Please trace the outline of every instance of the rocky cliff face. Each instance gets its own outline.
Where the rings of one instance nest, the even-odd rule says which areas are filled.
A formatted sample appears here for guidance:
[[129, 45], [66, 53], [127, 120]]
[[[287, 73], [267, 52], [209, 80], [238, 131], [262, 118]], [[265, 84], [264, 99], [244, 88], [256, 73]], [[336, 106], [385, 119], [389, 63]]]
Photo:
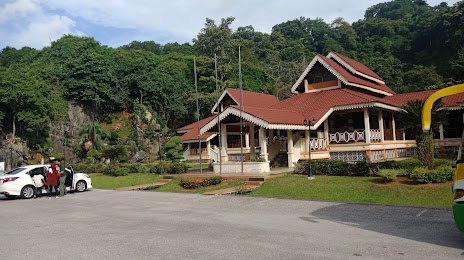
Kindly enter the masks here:
[[[81, 141], [79, 133], [79, 127], [83, 124], [92, 120], [90, 111], [86, 111], [83, 106], [71, 101], [68, 104], [68, 110], [69, 122], [53, 122], [49, 124], [49, 136], [46, 141], [54, 143], [49, 153], [62, 153], [66, 155], [67, 163], [76, 160], [76, 156], [73, 151], [72, 146], [78, 146]], [[148, 119], [148, 123], [144, 123], [138, 116], [132, 116], [132, 125], [137, 137], [137, 142], [130, 140], [124, 139], [122, 144], [129, 145], [134, 154], [139, 151], [142, 146], [148, 148], [148, 155], [157, 155], [159, 151], [158, 139], [148, 138], [144, 138], [144, 129], [148, 128], [156, 131], [160, 131], [160, 126], [149, 112], [144, 116]], [[5, 139], [0, 141], [0, 162], [5, 162], [5, 168], [8, 170], [19, 166], [19, 164], [27, 164], [33, 158], [39, 160], [41, 156], [32, 154], [28, 147], [26, 142], [18, 139], [13, 143]], [[65, 146], [63, 141], [67, 139], [67, 145]]]

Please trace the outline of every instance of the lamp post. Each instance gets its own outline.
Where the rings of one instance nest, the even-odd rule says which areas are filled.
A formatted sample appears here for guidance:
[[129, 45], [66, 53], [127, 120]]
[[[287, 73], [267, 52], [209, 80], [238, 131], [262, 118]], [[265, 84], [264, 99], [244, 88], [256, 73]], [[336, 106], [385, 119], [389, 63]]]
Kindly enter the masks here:
[[66, 139], [63, 139], [63, 151], [64, 156], [63, 165], [65, 169], [66, 167]]
[[309, 152], [309, 159], [308, 161], [309, 165], [308, 170], [308, 174], [307, 179], [309, 180], [316, 179], [312, 176], [311, 159], [311, 140], [310, 136], [311, 126], [314, 126], [316, 122], [316, 121], [313, 117], [312, 121], [307, 121], [305, 118], [304, 123], [305, 124], [303, 125], [308, 126], [308, 134], [309, 140], [308, 144]]
[[162, 133], [155, 133], [154, 136], [155, 138], [158, 137], [159, 149], [159, 153], [158, 158], [159, 156], [160, 170], [160, 174], [162, 175], [164, 174], [164, 170], [162, 164], [161, 146], [161, 142], [160, 140], [163, 135]]

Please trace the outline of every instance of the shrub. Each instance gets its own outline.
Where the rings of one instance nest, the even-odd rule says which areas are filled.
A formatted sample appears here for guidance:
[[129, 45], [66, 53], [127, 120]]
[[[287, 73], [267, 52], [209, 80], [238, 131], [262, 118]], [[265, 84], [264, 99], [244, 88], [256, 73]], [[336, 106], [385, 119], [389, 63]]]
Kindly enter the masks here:
[[222, 182], [223, 178], [220, 176], [215, 176], [213, 177], [200, 179], [182, 178], [179, 185], [184, 188], [189, 189], [194, 189], [200, 187], [205, 187], [219, 184]]
[[[353, 173], [353, 165], [347, 162], [338, 160], [333, 160], [320, 159], [316, 160], [311, 160], [311, 165], [312, 175], [326, 175], [343, 176], [347, 176]], [[294, 170], [295, 174], [307, 174], [309, 170], [309, 162], [305, 162], [301, 164], [297, 164]], [[363, 174], [366, 171], [365, 164], [360, 163], [362, 164], [358, 165], [359, 169]]]
[[183, 163], [173, 163], [168, 167], [167, 172], [169, 174], [173, 174], [186, 173], [188, 169], [188, 168], [187, 164]]
[[352, 166], [351, 164], [344, 161], [334, 160], [329, 160], [330, 163], [328, 164], [329, 172], [330, 175], [339, 176], [345, 176], [350, 175], [350, 174], [352, 171]]
[[161, 166], [158, 164], [153, 164], [149, 166], [149, 172], [151, 173], [160, 174], [161, 170]]
[[116, 168], [111, 165], [108, 165], [105, 169], [103, 173], [106, 175], [114, 176], [114, 171], [115, 173]]
[[391, 181], [396, 179], [397, 177], [405, 174], [405, 172], [404, 170], [396, 169], [380, 169], [378, 173], [376, 174], [379, 175], [379, 176], [384, 178], [382, 179], [386, 181]]
[[370, 166], [368, 162], [364, 161], [358, 161], [351, 167], [352, 173], [353, 175], [358, 176], [369, 176], [371, 172]]
[[94, 149], [92, 149], [87, 152], [87, 157], [92, 157], [96, 159], [100, 159], [102, 155], [100, 152]]
[[438, 183], [445, 182], [449, 180], [452, 180], [454, 176], [454, 169], [448, 166], [441, 166], [436, 169], [432, 170], [429, 170], [425, 168], [416, 168], [412, 171], [411, 175], [411, 179], [418, 182], [423, 183], [431, 183], [433, 182]]
[[119, 167], [121, 168], [116, 168], [113, 173], [112, 176], [124, 176], [128, 175], [129, 171], [129, 169], [124, 167]]
[[452, 163], [452, 160], [444, 159], [434, 159], [433, 164], [435, 169], [437, 169], [443, 166], [447, 166], [451, 167]]

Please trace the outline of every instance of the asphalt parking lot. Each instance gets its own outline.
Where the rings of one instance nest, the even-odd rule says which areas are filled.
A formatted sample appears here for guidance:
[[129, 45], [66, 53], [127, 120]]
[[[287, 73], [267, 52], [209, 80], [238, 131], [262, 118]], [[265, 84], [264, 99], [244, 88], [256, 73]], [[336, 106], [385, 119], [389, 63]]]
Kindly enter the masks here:
[[0, 259], [300, 259], [464, 259], [464, 235], [454, 226], [451, 209], [341, 203], [244, 196], [209, 196], [194, 194], [140, 191], [120, 191], [95, 189], [84, 193], [70, 194], [62, 198], [45, 198], [25, 200], [20, 199], [8, 200], [1, 196], [0, 205], [1, 226]]

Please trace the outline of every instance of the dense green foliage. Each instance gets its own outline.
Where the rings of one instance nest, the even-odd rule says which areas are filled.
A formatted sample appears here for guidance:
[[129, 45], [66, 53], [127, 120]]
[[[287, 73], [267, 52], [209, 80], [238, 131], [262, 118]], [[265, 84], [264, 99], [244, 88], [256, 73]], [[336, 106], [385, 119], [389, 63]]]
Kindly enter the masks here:
[[26, 47], [19, 49], [7, 47], [0, 52], [0, 119], [3, 135], [11, 133], [27, 140], [31, 148], [38, 144], [42, 146], [48, 134], [48, 124], [54, 120], [67, 121], [66, 102], [72, 100], [83, 104], [88, 111], [96, 110], [100, 122], [109, 114], [120, 110], [134, 111], [133, 103], [141, 103], [152, 110], [172, 129], [193, 122], [196, 117], [193, 70], [193, 58], [196, 56], [200, 97], [200, 117], [209, 116], [211, 107], [215, 100], [214, 53], [218, 61], [218, 81], [221, 89], [238, 86], [238, 47], [241, 46], [244, 89], [272, 94], [281, 99], [290, 96], [290, 87], [317, 52], [325, 55], [332, 50], [348, 56], [365, 64], [379, 74], [393, 90], [400, 93], [441, 87], [464, 81], [464, 52], [462, 45], [464, 41], [464, 1], [448, 7], [446, 2], [432, 8], [421, 0], [395, 0], [375, 5], [366, 10], [364, 18], [351, 24], [339, 17], [330, 23], [318, 18], [314, 19], [303, 17], [275, 25], [270, 34], [255, 31], [252, 26], [238, 27], [235, 31], [231, 27], [234, 17], [223, 18], [219, 24], [209, 18], [192, 43], [172, 43], [161, 45], [152, 41], [142, 42], [134, 41], [118, 48], [112, 48], [102, 45], [90, 37], [65, 36], [39, 51]]
[[442, 166], [435, 169], [430, 170], [426, 168], [417, 168], [412, 171], [411, 175], [410, 175], [412, 180], [422, 183], [442, 183], [448, 181], [453, 180], [455, 171], [456, 170], [451, 167], [447, 166]]

